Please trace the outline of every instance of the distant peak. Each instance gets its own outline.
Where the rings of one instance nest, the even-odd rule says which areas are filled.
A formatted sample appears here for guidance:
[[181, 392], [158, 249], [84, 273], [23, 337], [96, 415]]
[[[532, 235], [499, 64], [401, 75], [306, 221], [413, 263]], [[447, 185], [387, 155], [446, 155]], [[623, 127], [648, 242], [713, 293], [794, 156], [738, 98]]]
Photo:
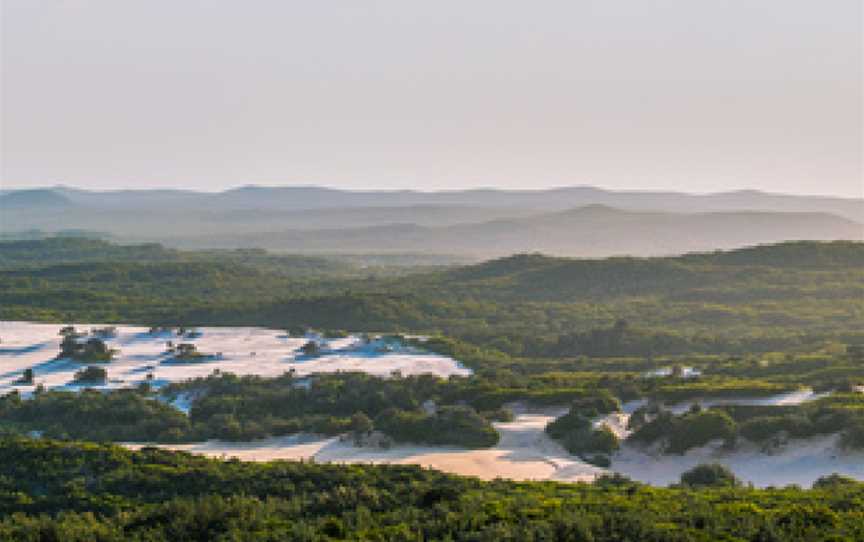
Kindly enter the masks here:
[[67, 197], [50, 188], [44, 188], [40, 189], [31, 189], [17, 190], [3, 194], [0, 198], [0, 203], [9, 206], [50, 206], [69, 205], [71, 202]]

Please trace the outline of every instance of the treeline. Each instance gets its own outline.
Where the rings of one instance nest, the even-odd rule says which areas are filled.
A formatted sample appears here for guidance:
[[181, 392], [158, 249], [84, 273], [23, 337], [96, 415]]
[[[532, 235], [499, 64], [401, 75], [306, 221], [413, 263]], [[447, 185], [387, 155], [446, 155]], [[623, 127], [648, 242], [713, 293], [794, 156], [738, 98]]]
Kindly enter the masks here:
[[794, 487], [758, 490], [737, 485], [723, 469], [707, 466], [690, 472], [679, 488], [653, 488], [618, 477], [603, 478], [594, 484], [483, 482], [410, 466], [341, 466], [291, 462], [257, 464], [214, 460], [152, 449], [132, 452], [109, 446], [20, 439], [0, 439], [0, 540], [122, 541], [203, 540], [335, 540], [574, 541], [619, 542], [624, 540], [690, 542], [713, 540], [770, 541], [864, 540], [861, 502], [864, 497], [864, 485], [836, 476], [823, 478], [810, 491]]

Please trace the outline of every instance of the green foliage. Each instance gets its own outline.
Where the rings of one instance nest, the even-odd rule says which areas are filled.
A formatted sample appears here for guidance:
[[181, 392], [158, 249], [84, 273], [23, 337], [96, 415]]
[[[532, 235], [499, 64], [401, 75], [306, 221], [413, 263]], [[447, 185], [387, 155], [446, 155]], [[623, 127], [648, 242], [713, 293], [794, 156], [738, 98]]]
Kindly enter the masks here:
[[605, 425], [595, 428], [591, 419], [597, 415], [618, 410], [620, 406], [617, 400], [605, 393], [601, 393], [591, 396], [587, 396], [576, 400], [566, 414], [557, 418], [548, 424], [544, 431], [552, 438], [559, 441], [572, 454], [577, 455], [587, 461], [600, 466], [609, 466], [608, 456], [617, 450], [620, 444], [616, 435]]
[[63, 337], [60, 346], [60, 351], [57, 358], [66, 358], [84, 362], [108, 362], [116, 355], [116, 351], [109, 348], [102, 338], [98, 337], [93, 337], [87, 338], [83, 335], [78, 333], [73, 327], [68, 326], [61, 329], [60, 333]]
[[79, 383], [85, 384], [90, 383], [104, 383], [107, 379], [107, 372], [104, 368], [96, 366], [87, 366], [87, 367], [76, 372], [74, 376], [74, 380]]
[[484, 448], [494, 446], [499, 441], [499, 435], [486, 419], [482, 417], [469, 407], [461, 406], [445, 406], [438, 409], [437, 413], [430, 415], [422, 412], [402, 411], [394, 409], [388, 409], [380, 413], [375, 419], [375, 427], [399, 442], [408, 442], [438, 445], [456, 445], [468, 448]]
[[681, 474], [680, 480], [682, 485], [692, 487], [721, 487], [738, 486], [740, 483], [732, 471], [723, 465], [714, 463], [716, 464], [701, 464]]
[[445, 540], [462, 541], [535, 540], [703, 542], [709, 540], [862, 540], [864, 532], [860, 502], [864, 501], [864, 484], [851, 482], [805, 490], [794, 488], [760, 490], [739, 486], [721, 469], [709, 467], [689, 482], [699, 487], [651, 488], [617, 477], [602, 478], [596, 485], [494, 481], [486, 482], [444, 474], [414, 466], [343, 466], [296, 462], [248, 463], [215, 460], [153, 449], [131, 452], [112, 446], [19, 439], [0, 440], [0, 540], [126, 541], [209, 540]]
[[584, 260], [523, 256], [404, 277], [382, 274], [373, 277], [323, 259], [273, 255], [259, 251], [172, 252], [157, 246], [121, 247], [83, 238], [0, 243], [0, 299], [0, 318], [9, 320], [96, 321], [211, 325], [233, 324], [369, 331], [406, 331], [447, 335], [482, 348], [528, 357], [628, 356], [785, 350], [812, 347], [829, 338], [853, 345], [864, 342], [864, 320], [859, 301], [864, 295], [864, 267], [859, 264], [862, 243], [789, 243], [715, 254], [669, 258]]
[[313, 357], [319, 355], [321, 350], [319, 344], [314, 341], [309, 341], [304, 344], [301, 348], [302, 353], [307, 356]]
[[668, 435], [669, 441], [667, 450], [669, 453], [680, 454], [685, 452], [689, 449], [702, 446], [713, 440], [722, 440], [731, 445], [734, 441], [736, 432], [736, 424], [728, 414], [720, 411], [704, 411], [693, 413], [689, 413], [677, 419], [672, 432]]
[[133, 390], [120, 390], [109, 393], [85, 390], [79, 393], [48, 391], [38, 393], [31, 399], [23, 400], [15, 393], [0, 397], [0, 423], [14, 424], [25, 430], [41, 431], [50, 438], [74, 438], [98, 441], [154, 441], [173, 442], [190, 437], [190, 425], [186, 416], [172, 407]]
[[701, 410], [697, 409], [676, 417], [667, 411], [661, 411], [649, 421], [641, 426], [629, 437], [633, 442], [650, 443], [660, 440], [665, 441], [664, 449], [667, 453], [682, 454], [692, 448], [703, 446], [714, 440], [723, 440], [728, 447], [734, 445], [737, 432], [737, 426], [734, 420], [725, 412], [718, 410]]

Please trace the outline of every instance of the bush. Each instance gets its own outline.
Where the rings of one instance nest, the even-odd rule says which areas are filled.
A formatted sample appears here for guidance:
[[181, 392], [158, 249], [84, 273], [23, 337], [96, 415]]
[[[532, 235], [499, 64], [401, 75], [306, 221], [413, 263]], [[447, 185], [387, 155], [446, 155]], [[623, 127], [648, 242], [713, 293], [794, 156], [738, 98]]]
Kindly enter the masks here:
[[552, 438], [558, 440], [565, 439], [571, 434], [584, 432], [590, 430], [591, 426], [591, 421], [578, 413], [574, 413], [571, 409], [571, 411], [547, 424], [545, 431]]
[[713, 440], [722, 439], [728, 444], [733, 444], [736, 433], [736, 424], [728, 414], [718, 411], [705, 411], [685, 415], [677, 419], [669, 438], [668, 452], [682, 454], [689, 449], [702, 446]]
[[455, 445], [470, 448], [484, 448], [494, 446], [500, 438], [498, 434], [488, 421], [482, 417], [472, 408], [459, 406], [440, 407], [436, 415], [427, 415], [423, 412], [392, 409], [385, 410], [374, 420], [374, 426], [396, 441], [442, 445]]
[[593, 464], [600, 466], [608, 466], [608, 457], [598, 458], [605, 454], [611, 454], [620, 447], [619, 439], [608, 427], [604, 426], [594, 429], [591, 420], [576, 412], [572, 410], [548, 424], [545, 430], [550, 437], [560, 442], [569, 453], [576, 455]]
[[591, 418], [601, 415], [622, 410], [620, 401], [607, 390], [604, 389], [576, 399], [571, 404], [570, 410], [581, 413], [583, 416]]
[[74, 378], [75, 381], [81, 383], [104, 383], [107, 378], [107, 371], [101, 367], [91, 365], [75, 373]]
[[60, 345], [60, 351], [57, 358], [70, 358], [77, 361], [94, 362], [109, 362], [117, 352], [109, 348], [105, 342], [99, 337], [92, 337], [82, 342], [83, 335], [78, 334], [73, 328], [69, 329], [65, 328], [61, 332], [63, 339]]
[[301, 348], [302, 353], [307, 356], [315, 356], [319, 355], [321, 351], [320, 347], [317, 342], [313, 341], [309, 341], [304, 344]]
[[794, 415], [790, 416], [771, 416], [755, 418], [742, 423], [739, 428], [739, 434], [745, 438], [752, 441], [762, 443], [776, 436], [782, 432], [786, 432], [792, 437], [803, 437], [811, 435], [814, 429], [812, 423], [807, 417], [800, 415]]
[[858, 481], [852, 478], [835, 473], [830, 475], [818, 478], [813, 484], [811, 488], [815, 489], [836, 490], [844, 487], [855, 488], [861, 484]]

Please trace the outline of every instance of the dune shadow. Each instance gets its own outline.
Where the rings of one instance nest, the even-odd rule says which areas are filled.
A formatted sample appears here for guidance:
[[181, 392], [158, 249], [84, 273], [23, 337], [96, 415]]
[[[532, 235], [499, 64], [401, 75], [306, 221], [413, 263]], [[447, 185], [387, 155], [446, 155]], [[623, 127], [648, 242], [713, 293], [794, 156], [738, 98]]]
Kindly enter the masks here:
[[152, 372], [156, 370], [157, 366], [155, 365], [149, 365], [136, 367], [126, 372], [129, 374], [134, 374], [147, 373]]
[[166, 332], [155, 333], [153, 334], [146, 332], [139, 332], [116, 341], [120, 344], [132, 344], [142, 342], [163, 342], [168, 340], [177, 339], [176, 335]]
[[79, 363], [69, 358], [55, 358], [38, 363], [30, 367], [38, 375], [51, 374], [65, 371], [85, 366], [85, 364]]
[[7, 355], [18, 356], [38, 351], [52, 345], [52, 341], [47, 341], [43, 342], [21, 347], [0, 347], [0, 355]]

